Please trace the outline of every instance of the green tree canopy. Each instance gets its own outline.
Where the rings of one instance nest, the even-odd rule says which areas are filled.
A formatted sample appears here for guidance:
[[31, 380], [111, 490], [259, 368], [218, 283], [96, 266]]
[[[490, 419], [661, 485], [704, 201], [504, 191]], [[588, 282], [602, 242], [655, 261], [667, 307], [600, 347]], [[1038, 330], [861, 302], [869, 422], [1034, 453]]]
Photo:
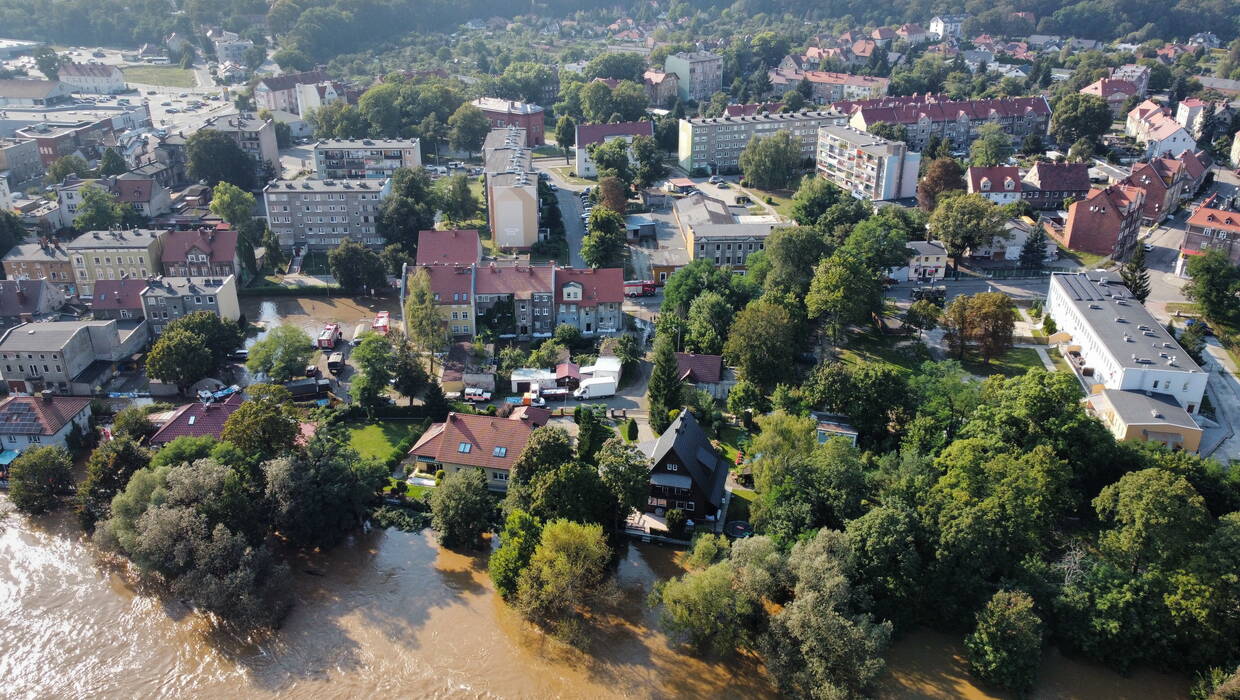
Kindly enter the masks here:
[[433, 526], [438, 533], [440, 544], [450, 548], [472, 547], [478, 542], [482, 534], [490, 528], [494, 502], [487, 489], [486, 477], [483, 470], [475, 468], [463, 468], [448, 475], [432, 494], [431, 507]]
[[333, 277], [343, 290], [352, 293], [369, 290], [373, 293], [387, 287], [387, 269], [377, 253], [352, 239], [346, 239], [328, 253], [328, 265]]
[[768, 137], [756, 136], [751, 138], [739, 155], [739, 165], [747, 183], [759, 188], [770, 190], [788, 188], [794, 181], [802, 160], [800, 143], [786, 130], [781, 130]]
[[73, 484], [71, 457], [62, 447], [45, 446], [25, 450], [10, 464], [8, 497], [19, 511], [30, 514], [40, 514], [51, 510], [58, 505], [62, 496], [70, 492]]
[[203, 129], [190, 135], [186, 143], [188, 170], [191, 178], [204, 181], [208, 186], [214, 187], [221, 182], [226, 182], [246, 191], [253, 190], [255, 186], [255, 163], [252, 157], [240, 148], [236, 142], [225, 133], [209, 129]]
[[266, 336], [258, 341], [250, 348], [246, 367], [252, 373], [261, 373], [274, 382], [284, 382], [302, 374], [304, 368], [315, 351], [313, 343], [308, 335], [298, 327], [290, 325], [281, 325], [270, 330]]

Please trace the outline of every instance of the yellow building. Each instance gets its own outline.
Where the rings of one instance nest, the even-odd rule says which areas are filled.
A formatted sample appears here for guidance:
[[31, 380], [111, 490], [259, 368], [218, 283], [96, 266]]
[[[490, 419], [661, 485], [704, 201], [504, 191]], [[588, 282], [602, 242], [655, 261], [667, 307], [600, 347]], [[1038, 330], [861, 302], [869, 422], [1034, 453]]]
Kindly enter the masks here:
[[163, 243], [167, 235], [167, 231], [137, 229], [132, 230], [90, 231], [63, 245], [71, 260], [80, 294], [90, 296], [96, 280], [121, 280], [133, 278], [144, 279], [148, 277], [161, 274], [161, 256]]
[[1196, 453], [1199, 449], [1203, 433], [1202, 429], [1184, 409], [1170, 396], [1148, 392], [1107, 389], [1103, 389], [1083, 400], [1088, 412], [1102, 421], [1118, 440], [1139, 440], [1159, 443], [1173, 449]]

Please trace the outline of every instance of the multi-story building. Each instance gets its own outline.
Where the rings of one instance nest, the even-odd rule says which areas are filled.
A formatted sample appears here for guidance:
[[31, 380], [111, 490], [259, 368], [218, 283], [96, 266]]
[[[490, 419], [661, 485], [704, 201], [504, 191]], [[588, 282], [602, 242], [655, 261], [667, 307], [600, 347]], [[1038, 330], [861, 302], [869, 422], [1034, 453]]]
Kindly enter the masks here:
[[566, 323], [575, 327], [585, 336], [612, 335], [624, 330], [622, 307], [624, 299], [623, 290], [623, 270], [619, 268], [557, 268], [553, 274], [554, 287], [557, 305], [556, 324]]
[[94, 320], [112, 320], [124, 321], [145, 318], [141, 294], [147, 287], [147, 280], [140, 278], [130, 278], [123, 280], [96, 280], [94, 294], [90, 304], [91, 313]]
[[849, 124], [864, 131], [877, 122], [883, 122], [905, 126], [907, 134], [906, 143], [913, 151], [921, 151], [933, 135], [951, 142], [956, 149], [965, 149], [976, 139], [978, 129], [985, 124], [997, 124], [1017, 143], [1030, 134], [1046, 135], [1052, 109], [1044, 96], [1001, 98], [957, 101], [934, 95], [915, 95], [906, 97], [893, 97], [838, 104], [835, 106], [851, 113]]
[[905, 143], [885, 139], [849, 126], [824, 126], [819, 129], [816, 168], [819, 175], [859, 198], [874, 201], [896, 199], [915, 196], [921, 154], [909, 152]]
[[1148, 66], [1133, 64], [1127, 64], [1113, 69], [1111, 73], [1111, 78], [1126, 81], [1134, 85], [1137, 89], [1137, 95], [1145, 97], [1148, 91], [1148, 84], [1151, 71]]
[[171, 321], [197, 311], [208, 311], [228, 320], [237, 321], [241, 315], [237, 294], [235, 277], [222, 278], [156, 277], [146, 281], [146, 287], [140, 294], [145, 317], [150, 325], [152, 334], [159, 336]]
[[472, 105], [479, 108], [488, 119], [493, 130], [515, 128], [523, 130], [524, 147], [531, 148], [544, 144], [544, 109], [539, 105], [491, 97], [482, 97], [472, 101]]
[[229, 135], [238, 145], [245, 152], [255, 160], [256, 173], [260, 176], [260, 180], [268, 180], [268, 174], [277, 174], [281, 172], [274, 120], [270, 119], [263, 120], [250, 113], [242, 113], [235, 115], [209, 118], [202, 128], [217, 131]]
[[785, 67], [788, 62], [787, 57], [780, 67], [768, 71], [773, 94], [781, 95], [797, 87], [803, 79], [812, 87], [811, 101], [821, 105], [847, 100], [862, 100], [878, 98], [885, 96], [890, 82], [888, 78], [825, 71], [803, 70]]
[[1117, 117], [1123, 112], [1123, 108], [1131, 97], [1140, 94], [1136, 85], [1128, 81], [1114, 78], [1102, 78], [1082, 88], [1078, 91], [1083, 94], [1096, 96], [1106, 102], [1112, 113], [1112, 117]]
[[1149, 157], [1167, 153], [1179, 153], [1196, 147], [1196, 139], [1179, 123], [1172, 118], [1169, 109], [1151, 100], [1146, 100], [1128, 112], [1125, 123], [1125, 133], [1145, 146], [1145, 156]]
[[24, 138], [0, 138], [0, 178], [6, 179], [9, 185], [14, 188], [29, 180], [42, 175], [44, 171], [44, 165], [39, 155], [38, 143], [34, 139]]
[[972, 166], [967, 170], [966, 177], [967, 192], [971, 194], [980, 194], [991, 201], [998, 205], [1013, 203], [1022, 199], [1022, 182], [1018, 168], [1014, 166], [1004, 166], [984, 167]]
[[1180, 161], [1170, 158], [1156, 158], [1149, 161], [1133, 164], [1130, 175], [1120, 183], [1144, 190], [1144, 203], [1142, 209], [1143, 223], [1147, 225], [1161, 222], [1179, 206], [1187, 179], [1186, 169]]
[[739, 154], [754, 136], [769, 136], [780, 130], [787, 130], [800, 145], [803, 158], [811, 163], [816, 157], [819, 128], [823, 126], [840, 126], [846, 124], [847, 116], [834, 108], [829, 110], [763, 114], [748, 116], [681, 119], [679, 123], [678, 161], [687, 172], [699, 169], [720, 172], [734, 172], [738, 168]]
[[[635, 137], [641, 135], [653, 137], [653, 121], [636, 121], [604, 124], [581, 124], [576, 127], [575, 148], [575, 171], [579, 177], [595, 178], [598, 173], [589, 151], [590, 146], [601, 144], [612, 140], [621, 139], [631, 144]], [[630, 148], [630, 162], [634, 161]]]
[[1168, 332], [1120, 282], [1104, 273], [1058, 273], [1052, 274], [1046, 307], [1059, 332], [1068, 335], [1058, 340], [1086, 385], [1095, 390], [1143, 391], [1171, 396], [1187, 413], [1197, 415], [1205, 390], [1208, 376]]
[[382, 201], [391, 191], [391, 180], [292, 180], [274, 180], [263, 189], [269, 227], [279, 238], [281, 247], [315, 250], [328, 250], [349, 239], [371, 247], [380, 247], [386, 242], [376, 229]]
[[263, 78], [256, 83], [253, 89], [253, 96], [258, 110], [281, 111], [300, 114], [296, 91], [297, 85], [322, 83], [329, 80], [329, 76], [322, 70], [310, 71]]
[[1231, 124], [1231, 109], [1227, 101], [1223, 100], [1214, 103], [1197, 98], [1186, 98], [1177, 104], [1174, 120], [1184, 127], [1194, 138], [1201, 139], [1206, 115], [1210, 112], [1223, 126]]
[[419, 139], [370, 139], [348, 140], [333, 139], [318, 141], [313, 147], [315, 170], [316, 177], [322, 179], [386, 179], [391, 177], [397, 168], [416, 168], [422, 165]]
[[716, 92], [722, 91], [723, 69], [723, 59], [720, 55], [704, 51], [686, 53], [678, 53], [667, 56], [664, 67], [665, 72], [677, 74], [678, 80], [678, 91], [681, 99], [701, 102], [709, 100]]
[[114, 94], [124, 92], [127, 88], [123, 74], [118, 66], [98, 63], [92, 64], [69, 62], [61, 65], [58, 70], [58, 77], [60, 81], [71, 88], [74, 92], [100, 94]]
[[552, 337], [557, 321], [553, 293], [556, 268], [549, 265], [505, 265], [493, 263], [476, 266], [474, 279], [475, 299], [478, 326], [492, 331], [498, 338], [538, 339]]
[[525, 144], [528, 140], [523, 129], [510, 127], [493, 130], [484, 143], [483, 152], [486, 186], [488, 223], [497, 246], [507, 250], [526, 250], [533, 246], [539, 235], [539, 217], [538, 174], [533, 168], [531, 153]]
[[230, 62], [239, 64], [244, 63], [247, 52], [254, 47], [253, 42], [240, 36], [236, 32], [212, 30], [209, 34], [216, 56], [216, 60], [220, 63]]
[[1060, 163], [1038, 162], [1026, 173], [1022, 182], [1021, 193], [1023, 198], [1035, 208], [1042, 210], [1056, 210], [1064, 208], [1064, 201], [1068, 198], [1082, 199], [1090, 192], [1089, 165], [1082, 163]]
[[142, 218], [149, 219], [170, 213], [172, 208], [170, 191], [153, 180], [134, 173], [124, 173], [117, 176], [111, 176], [98, 179], [82, 179], [73, 174], [56, 185], [57, 197], [61, 203], [66, 225], [70, 225], [83, 199], [84, 190], [91, 187], [96, 187], [111, 193], [119, 204], [129, 204]]
[[334, 81], [324, 81], [315, 83], [300, 83], [293, 88], [297, 107], [296, 115], [306, 115], [327, 105], [337, 102], [349, 100], [348, 88], [346, 84]]
[[125, 279], [133, 277], [147, 278], [160, 270], [161, 251], [167, 231], [135, 229], [115, 231], [90, 231], [63, 245], [72, 260], [80, 296], [92, 296], [94, 281], [101, 279]]
[[930, 20], [928, 28], [929, 33], [938, 39], [955, 38], [960, 38], [962, 34], [964, 22], [968, 19], [968, 15], [937, 15]]
[[[81, 437], [91, 433], [92, 399], [88, 397], [61, 397], [44, 395], [40, 396], [11, 396], [0, 401], [0, 437], [4, 450], [20, 453], [26, 449], [45, 447], [70, 448], [70, 436], [76, 433]], [[1, 468], [7, 477], [10, 462]]]
[[0, 331], [24, 322], [47, 319], [61, 310], [67, 300], [63, 291], [57, 286], [44, 279], [0, 279]]
[[59, 81], [16, 79], [0, 79], [0, 107], [21, 106], [49, 106], [65, 103], [71, 100], [70, 87]]
[[429, 278], [429, 283], [435, 305], [443, 316], [449, 332], [453, 338], [472, 338], [476, 335], [475, 318], [474, 276], [475, 265], [440, 265], [436, 264], [418, 268], [413, 274], [425, 273]]
[[0, 174], [0, 211], [8, 212], [12, 207], [12, 196], [9, 184], [7, 179]]
[[14, 246], [4, 255], [2, 263], [6, 279], [18, 280], [27, 279], [42, 279], [56, 285], [66, 296], [76, 296], [75, 276], [69, 254], [61, 245], [59, 240], [45, 237], [36, 242], [20, 243]]
[[25, 324], [9, 329], [0, 340], [0, 374], [10, 392], [35, 394], [45, 390], [56, 393], [88, 396], [98, 393], [114, 372], [116, 363], [129, 357], [143, 348], [150, 338], [147, 324], [142, 321], [123, 323], [113, 320], [94, 321], [56, 321]]
[[1212, 194], [1190, 214], [1186, 222], [1186, 230], [1176, 269], [1177, 275], [1186, 276], [1187, 259], [1210, 250], [1222, 250], [1234, 264], [1240, 264], [1240, 212], [1228, 207], [1224, 200], [1220, 200], [1217, 194]]
[[1141, 215], [1144, 202], [1144, 194], [1142, 190], [1124, 185], [1111, 185], [1105, 188], [1091, 190], [1085, 199], [1074, 202], [1069, 208], [1066, 223], [1052, 217], [1044, 218], [1044, 227], [1049, 235], [1069, 249], [1108, 256], [1116, 260], [1124, 260], [1135, 247], [1142, 219]]
[[222, 277], [234, 276], [243, 284], [247, 281], [248, 275], [238, 253], [238, 232], [229, 228], [170, 231], [165, 240], [161, 257], [163, 274], [173, 277]]
[[675, 101], [679, 94], [679, 75], [653, 69], [645, 71], [643, 75], [643, 83], [646, 89], [651, 105], [657, 107], [670, 107]]
[[415, 264], [419, 266], [434, 265], [472, 265], [480, 262], [482, 258], [481, 239], [478, 230], [424, 230], [419, 232]]

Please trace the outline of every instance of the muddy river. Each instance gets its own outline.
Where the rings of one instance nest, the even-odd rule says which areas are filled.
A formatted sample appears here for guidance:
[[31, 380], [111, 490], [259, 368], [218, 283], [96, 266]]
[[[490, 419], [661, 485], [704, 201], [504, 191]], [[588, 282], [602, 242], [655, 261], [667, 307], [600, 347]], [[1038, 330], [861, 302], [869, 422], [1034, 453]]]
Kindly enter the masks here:
[[[603, 620], [589, 653], [564, 649], [529, 628], [494, 595], [485, 571], [485, 556], [466, 556], [438, 549], [430, 533], [375, 532], [355, 537], [328, 554], [294, 562], [296, 606], [281, 631], [247, 640], [214, 634], [184, 606], [133, 590], [113, 571], [102, 565], [68, 513], [33, 520], [11, 513], [7, 498], [0, 498], [0, 672], [6, 697], [293, 697], [546, 698], [659, 697], [760, 698], [774, 695], [759, 666], [751, 661], [707, 662], [679, 652], [654, 626], [654, 615], [642, 602], [653, 580], [679, 572], [674, 552], [646, 544], [626, 547], [618, 577], [627, 594], [614, 616]], [[972, 685], [958, 657], [959, 646], [948, 636], [925, 632], [908, 636], [891, 651], [893, 670], [880, 693], [885, 697], [991, 698]], [[1187, 695], [1184, 681], [1142, 672], [1128, 678], [1048, 653], [1037, 698], [1173, 698]]]

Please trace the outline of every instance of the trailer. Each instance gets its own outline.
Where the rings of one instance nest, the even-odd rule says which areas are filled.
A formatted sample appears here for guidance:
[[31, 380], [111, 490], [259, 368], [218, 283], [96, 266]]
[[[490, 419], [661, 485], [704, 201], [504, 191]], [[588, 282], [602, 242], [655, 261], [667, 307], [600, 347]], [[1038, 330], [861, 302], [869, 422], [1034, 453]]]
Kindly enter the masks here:
[[373, 330], [380, 335], [386, 336], [388, 334], [390, 327], [390, 313], [387, 311], [381, 311], [376, 316], [372, 326]]
[[316, 346], [321, 349], [334, 349], [338, 343], [343, 341], [343, 334], [338, 324], [334, 323], [327, 323], [318, 336]]

